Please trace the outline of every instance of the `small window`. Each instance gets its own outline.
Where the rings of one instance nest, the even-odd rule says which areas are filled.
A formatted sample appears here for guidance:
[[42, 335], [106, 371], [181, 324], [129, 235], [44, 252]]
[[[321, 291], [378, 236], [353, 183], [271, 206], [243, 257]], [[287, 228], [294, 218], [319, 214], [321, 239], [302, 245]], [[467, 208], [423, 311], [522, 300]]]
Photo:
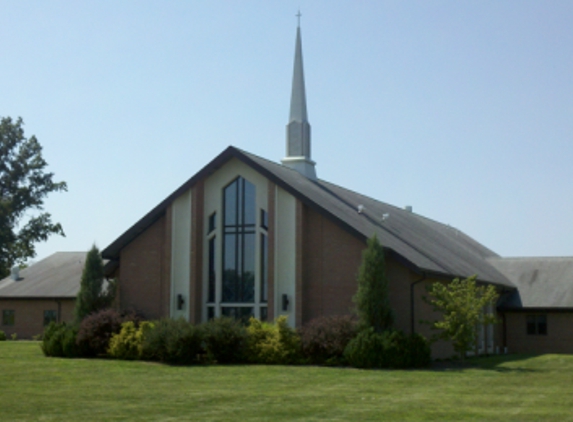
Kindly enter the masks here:
[[261, 218], [260, 223], [261, 227], [267, 230], [268, 230], [268, 213], [263, 209], [261, 209]]
[[526, 320], [526, 327], [528, 335], [547, 335], [547, 315], [527, 315]]
[[547, 319], [546, 315], [538, 315], [537, 318], [537, 334], [542, 335], [547, 335]]
[[46, 326], [50, 324], [52, 322], [57, 322], [57, 314], [56, 310], [45, 310], [44, 312], [43, 325]]
[[2, 325], [7, 326], [14, 326], [15, 322], [15, 311], [13, 310], [3, 310], [2, 315]]
[[209, 216], [208, 225], [208, 233], [210, 233], [214, 230], [216, 229], [216, 213], [214, 212]]

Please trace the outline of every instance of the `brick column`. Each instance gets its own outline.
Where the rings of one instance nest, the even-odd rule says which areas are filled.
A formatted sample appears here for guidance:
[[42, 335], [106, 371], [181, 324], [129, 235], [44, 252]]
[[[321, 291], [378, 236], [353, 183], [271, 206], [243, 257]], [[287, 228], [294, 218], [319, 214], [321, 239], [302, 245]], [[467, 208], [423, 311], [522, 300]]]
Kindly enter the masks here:
[[194, 187], [192, 191], [191, 234], [191, 248], [190, 271], [191, 277], [190, 284], [190, 321], [196, 324], [201, 322], [203, 303], [202, 289], [203, 283], [203, 260], [204, 228], [204, 181], [200, 180]]
[[268, 264], [267, 292], [268, 300], [268, 319], [273, 321], [275, 313], [275, 305], [274, 301], [275, 297], [275, 249], [276, 227], [276, 185], [268, 180], [268, 203], [267, 207], [268, 211]]
[[163, 317], [170, 317], [171, 305], [170, 301], [171, 295], [171, 282], [172, 238], [172, 206], [170, 205], [166, 210], [163, 249], [161, 288], [161, 292], [160, 303], [161, 313]]
[[303, 280], [303, 267], [304, 263], [303, 244], [303, 220], [304, 206], [297, 198], [296, 203], [296, 237], [295, 241], [296, 249], [295, 253], [296, 255], [296, 268], [295, 291], [295, 323], [296, 327], [300, 327], [303, 320], [303, 290], [302, 286]]

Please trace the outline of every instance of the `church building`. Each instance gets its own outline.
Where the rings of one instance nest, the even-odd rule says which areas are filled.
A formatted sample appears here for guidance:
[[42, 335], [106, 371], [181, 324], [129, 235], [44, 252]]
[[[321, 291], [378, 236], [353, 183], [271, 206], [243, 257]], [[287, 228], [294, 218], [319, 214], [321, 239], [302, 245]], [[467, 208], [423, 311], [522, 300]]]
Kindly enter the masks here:
[[[311, 131], [307, 111], [300, 27], [297, 27], [290, 114], [286, 130], [286, 155], [279, 164], [232, 146], [223, 151], [102, 251], [108, 275], [119, 277], [118, 303], [121, 309], [135, 310], [148, 318], [179, 317], [197, 323], [219, 316], [272, 320], [280, 315], [287, 315], [290, 326], [298, 327], [319, 316], [350, 314], [353, 307], [352, 298], [357, 289], [357, 274], [366, 240], [375, 234], [385, 249], [390, 302], [395, 314], [395, 327], [404, 331], [432, 335], [429, 327], [420, 321], [436, 317], [423, 298], [430, 283], [477, 275], [479, 282], [495, 285], [501, 296], [496, 311], [502, 323], [481, 329], [479, 346], [480, 352], [573, 352], [573, 258], [503, 258], [459, 230], [417, 214], [409, 207], [396, 207], [319, 179], [311, 153]], [[438, 343], [433, 346], [433, 357], [450, 357], [454, 352], [450, 344]]]

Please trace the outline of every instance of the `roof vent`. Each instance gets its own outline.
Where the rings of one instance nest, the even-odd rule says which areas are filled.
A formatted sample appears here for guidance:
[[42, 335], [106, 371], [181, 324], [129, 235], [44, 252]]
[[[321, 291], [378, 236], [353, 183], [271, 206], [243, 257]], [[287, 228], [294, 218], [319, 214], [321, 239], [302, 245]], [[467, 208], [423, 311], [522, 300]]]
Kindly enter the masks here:
[[362, 214], [364, 210], [364, 206], [361, 204], [357, 206], [357, 212], [360, 214]]
[[18, 281], [20, 279], [19, 274], [19, 267], [17, 266], [13, 266], [11, 270], [11, 277], [14, 281]]
[[390, 214], [388, 213], [384, 213], [381, 218], [382, 223], [383, 222], [389, 218], [390, 216]]
[[413, 211], [413, 207], [411, 205], [407, 205], [404, 207], [405, 211], [412, 213]]

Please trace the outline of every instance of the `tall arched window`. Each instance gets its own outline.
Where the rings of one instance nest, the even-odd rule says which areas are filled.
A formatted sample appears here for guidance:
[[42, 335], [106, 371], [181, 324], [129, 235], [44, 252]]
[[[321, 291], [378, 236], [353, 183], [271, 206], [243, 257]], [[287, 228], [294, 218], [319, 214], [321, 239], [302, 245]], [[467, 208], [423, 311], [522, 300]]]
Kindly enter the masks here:
[[[209, 266], [207, 316], [209, 318], [220, 315], [233, 317], [239, 319], [248, 319], [251, 315], [265, 320], [267, 316], [266, 308], [267, 258], [267, 232], [266, 211], [262, 210], [257, 213], [256, 186], [242, 177], [238, 177], [223, 189], [222, 208], [222, 226], [219, 232], [222, 237], [221, 248], [221, 267], [220, 277], [216, 277], [217, 269], [215, 265], [216, 246], [214, 229], [209, 228], [211, 235], [209, 242]], [[257, 222], [258, 214], [261, 221]]]

